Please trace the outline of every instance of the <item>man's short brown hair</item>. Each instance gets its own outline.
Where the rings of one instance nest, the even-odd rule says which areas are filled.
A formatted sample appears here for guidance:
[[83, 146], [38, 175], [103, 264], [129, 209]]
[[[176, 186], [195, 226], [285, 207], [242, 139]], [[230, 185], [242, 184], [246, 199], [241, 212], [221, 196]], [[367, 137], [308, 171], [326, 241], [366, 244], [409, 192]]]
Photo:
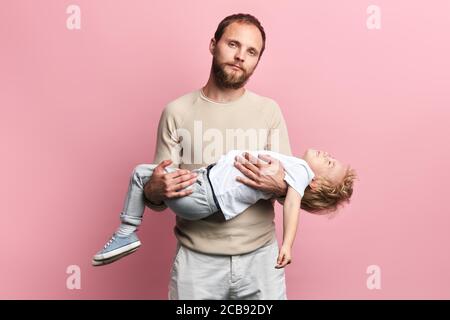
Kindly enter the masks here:
[[264, 51], [265, 47], [266, 35], [264, 29], [258, 19], [252, 15], [248, 14], [238, 13], [240, 14], [235, 14], [228, 16], [221, 21], [218, 26], [214, 36], [216, 43], [220, 40], [227, 26], [234, 22], [244, 23], [251, 24], [257, 27], [261, 34], [263, 40], [263, 44], [260, 53], [259, 58], [261, 57]]

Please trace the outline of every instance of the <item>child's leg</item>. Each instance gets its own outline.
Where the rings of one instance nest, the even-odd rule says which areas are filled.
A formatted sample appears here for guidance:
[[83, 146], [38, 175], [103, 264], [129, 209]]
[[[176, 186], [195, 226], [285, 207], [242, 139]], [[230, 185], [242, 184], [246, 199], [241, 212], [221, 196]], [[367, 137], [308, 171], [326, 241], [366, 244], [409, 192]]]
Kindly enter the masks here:
[[212, 199], [209, 196], [209, 190], [210, 186], [206, 176], [206, 168], [202, 167], [191, 171], [197, 173], [197, 179], [195, 183], [185, 188], [192, 190], [192, 193], [187, 196], [169, 199], [165, 199], [165, 204], [179, 217], [189, 220], [197, 220], [202, 219], [212, 214], [217, 211], [215, 205], [211, 203]]
[[92, 263], [95, 266], [104, 265], [115, 261], [137, 250], [141, 243], [135, 233], [136, 229], [141, 223], [145, 207], [144, 202], [144, 187], [152, 175], [154, 168], [158, 165], [150, 164], [144, 164], [136, 166], [130, 179], [128, 190], [122, 211], [120, 216], [122, 223], [116, 232], [101, 250], [94, 255]]
[[[131, 177], [127, 194], [122, 212], [120, 216], [122, 223], [118, 231], [118, 235], [128, 235], [135, 231], [137, 227], [141, 224], [143, 214], [145, 209], [144, 194], [144, 187], [153, 174], [154, 168], [158, 165], [152, 164], [143, 164], [136, 166]], [[193, 220], [203, 219], [214, 212], [209, 200], [207, 188], [210, 188], [209, 183], [206, 177], [206, 168], [192, 170], [198, 174], [196, 183], [185, 188], [192, 189], [193, 193], [187, 196], [165, 200], [168, 207], [173, 210], [175, 214], [186, 219]], [[178, 169], [167, 167], [165, 171], [172, 172]]]
[[134, 168], [133, 172], [130, 178], [128, 189], [125, 199], [123, 209], [120, 215], [120, 217], [122, 224], [118, 231], [119, 235], [127, 235], [135, 231], [142, 221], [142, 217], [145, 209], [144, 196], [144, 187], [145, 185], [151, 177], [156, 166], [156, 164], [140, 164]]

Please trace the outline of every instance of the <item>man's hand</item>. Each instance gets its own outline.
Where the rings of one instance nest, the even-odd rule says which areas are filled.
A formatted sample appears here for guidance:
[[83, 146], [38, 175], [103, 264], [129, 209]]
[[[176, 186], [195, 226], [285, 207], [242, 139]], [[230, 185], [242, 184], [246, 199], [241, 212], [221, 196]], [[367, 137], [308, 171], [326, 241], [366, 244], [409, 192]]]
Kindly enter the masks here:
[[268, 155], [259, 154], [257, 159], [248, 152], [243, 152], [244, 158], [240, 156], [236, 156], [234, 165], [238, 169], [247, 177], [236, 177], [237, 180], [253, 188], [269, 193], [273, 194], [275, 198], [281, 197], [285, 196], [288, 188], [287, 184], [284, 180], [285, 172], [284, 174], [284, 169], [280, 161]]
[[151, 177], [144, 187], [145, 197], [152, 203], [156, 205], [161, 204], [166, 199], [183, 197], [192, 193], [192, 189], [183, 189], [193, 184], [197, 179], [197, 173], [191, 173], [189, 170], [181, 169], [171, 173], [166, 173], [164, 168], [170, 165], [173, 161], [169, 160], [163, 160], [154, 170]]
[[292, 262], [291, 247], [286, 245], [282, 245], [281, 249], [279, 250], [279, 254], [277, 260], [277, 265], [274, 267], [278, 269], [284, 268], [284, 267]]

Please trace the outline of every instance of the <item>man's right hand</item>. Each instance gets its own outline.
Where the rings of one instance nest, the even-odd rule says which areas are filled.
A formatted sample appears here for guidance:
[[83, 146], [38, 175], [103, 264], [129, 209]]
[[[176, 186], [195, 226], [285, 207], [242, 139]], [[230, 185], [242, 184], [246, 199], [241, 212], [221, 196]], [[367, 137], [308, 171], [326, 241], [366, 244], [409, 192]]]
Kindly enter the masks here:
[[194, 183], [197, 181], [197, 173], [192, 173], [188, 170], [182, 169], [177, 170], [171, 173], [167, 173], [164, 168], [170, 165], [172, 162], [169, 158], [168, 160], [164, 160], [155, 168], [151, 177], [144, 187], [145, 196], [152, 204], [159, 205], [166, 199], [182, 197], [186, 196], [192, 193], [192, 189], [184, 189]]

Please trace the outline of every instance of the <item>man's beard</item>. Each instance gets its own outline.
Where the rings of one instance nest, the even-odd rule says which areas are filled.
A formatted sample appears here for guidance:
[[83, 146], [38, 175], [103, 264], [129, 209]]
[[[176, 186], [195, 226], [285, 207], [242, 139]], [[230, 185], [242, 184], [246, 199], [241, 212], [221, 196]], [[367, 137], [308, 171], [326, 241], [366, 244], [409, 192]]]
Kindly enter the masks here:
[[230, 89], [238, 89], [243, 87], [253, 73], [247, 73], [244, 69], [240, 69], [241, 71], [239, 77], [237, 72], [232, 73], [228, 73], [224, 70], [227, 64], [219, 64], [214, 55], [213, 57], [212, 67], [212, 71], [216, 84], [220, 87]]

